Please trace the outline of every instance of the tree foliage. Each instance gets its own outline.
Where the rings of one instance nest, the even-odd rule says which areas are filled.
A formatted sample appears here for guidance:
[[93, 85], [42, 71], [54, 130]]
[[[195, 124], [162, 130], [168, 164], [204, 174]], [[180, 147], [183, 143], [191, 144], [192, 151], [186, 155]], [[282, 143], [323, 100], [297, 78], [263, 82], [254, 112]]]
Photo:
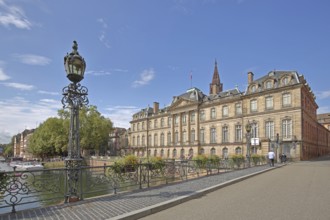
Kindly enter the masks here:
[[[67, 154], [69, 132], [70, 120], [70, 112], [67, 110], [58, 110], [58, 118], [49, 118], [36, 129], [30, 140], [30, 152], [42, 158], [49, 156]], [[88, 150], [93, 150], [97, 151], [101, 148], [107, 146], [108, 142], [109, 134], [112, 128], [112, 122], [100, 114], [95, 106], [90, 106], [88, 107], [84, 107], [79, 111], [80, 134], [80, 146], [82, 151]]]

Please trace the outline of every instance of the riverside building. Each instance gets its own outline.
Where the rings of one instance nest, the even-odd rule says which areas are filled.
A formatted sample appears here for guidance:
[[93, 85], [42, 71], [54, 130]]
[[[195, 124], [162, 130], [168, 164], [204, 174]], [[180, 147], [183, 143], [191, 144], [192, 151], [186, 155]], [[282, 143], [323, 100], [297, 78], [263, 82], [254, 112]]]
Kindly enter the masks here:
[[[190, 158], [199, 154], [214, 155], [225, 158], [235, 154], [250, 155], [254, 154], [265, 155], [272, 148], [278, 157], [284, 152], [291, 160], [305, 160], [330, 153], [330, 131], [317, 122], [317, 104], [313, 93], [304, 76], [295, 71], [272, 71], [260, 78], [254, 80], [254, 75], [251, 71], [247, 75], [248, 86], [245, 91], [239, 91], [238, 88], [223, 91], [223, 85], [220, 81], [220, 76], [218, 71], [217, 62], [215, 62], [213, 76], [209, 88], [209, 94], [205, 94], [199, 89], [194, 87], [189, 89], [184, 93], [178, 96], [174, 96], [171, 105], [159, 109], [159, 102], [154, 102], [152, 107], [145, 108], [133, 115], [129, 135], [129, 147], [132, 153], [138, 156], [158, 156], [166, 158]], [[247, 137], [245, 128], [247, 124], [251, 125], [250, 139]]]

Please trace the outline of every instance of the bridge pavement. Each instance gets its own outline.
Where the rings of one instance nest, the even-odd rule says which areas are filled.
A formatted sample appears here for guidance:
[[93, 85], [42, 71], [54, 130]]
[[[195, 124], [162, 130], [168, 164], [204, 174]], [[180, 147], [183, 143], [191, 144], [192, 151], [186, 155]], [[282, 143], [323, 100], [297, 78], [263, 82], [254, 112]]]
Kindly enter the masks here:
[[321, 160], [315, 161], [306, 161], [290, 164], [287, 166], [254, 177], [215, 191], [197, 199], [191, 200], [187, 202], [141, 219], [150, 220], [155, 219], [159, 220], [178, 219], [183, 220], [206, 219], [211, 220], [216, 219], [227, 220], [257, 220], [261, 219], [280, 220], [330, 220], [330, 157], [326, 157]]
[[[127, 193], [122, 193], [115, 195], [104, 196], [73, 203], [21, 211], [14, 213], [0, 215], [0, 220], [30, 220], [34, 219], [47, 220], [70, 220], [113, 219], [137, 219], [177, 205], [187, 201], [201, 196], [213, 191], [259, 174], [274, 169], [266, 165], [240, 170], [214, 175], [178, 183]], [[209, 204], [210, 207], [215, 204]], [[175, 219], [178, 219], [176, 215]]]

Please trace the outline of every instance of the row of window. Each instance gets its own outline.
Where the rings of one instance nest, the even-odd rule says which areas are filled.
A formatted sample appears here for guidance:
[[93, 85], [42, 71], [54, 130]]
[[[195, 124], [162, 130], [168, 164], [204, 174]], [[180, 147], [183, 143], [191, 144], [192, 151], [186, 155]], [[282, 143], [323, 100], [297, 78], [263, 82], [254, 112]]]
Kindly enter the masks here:
[[[173, 149], [171, 155], [171, 150], [169, 149], [167, 149], [166, 156], [167, 158], [171, 157], [174, 158], [178, 158], [179, 155], [181, 159], [182, 158], [191, 159], [194, 154], [194, 151], [191, 147], [188, 152], [188, 156], [186, 156], [186, 150], [181, 148], [180, 153], [178, 156], [178, 151], [177, 149]], [[153, 150], [153, 155], [150, 149], [148, 151], [148, 155], [150, 156], [152, 155], [156, 157], [156, 156], [165, 157], [165, 151], [166, 150], [162, 149], [158, 152], [157, 148]], [[227, 146], [221, 149], [221, 157], [224, 158], [228, 158], [229, 155]], [[235, 150], [235, 154], [238, 155], [242, 154], [242, 148], [240, 147], [236, 147]], [[144, 157], [145, 151], [143, 150], [141, 151], [137, 151], [133, 153], [136, 154], [138, 156]], [[218, 155], [216, 154], [216, 150], [215, 148], [211, 148], [209, 153], [212, 157], [212, 155]], [[251, 154], [255, 154], [257, 153], [257, 149], [256, 147], [252, 147], [251, 150]], [[205, 149], [203, 148], [200, 149], [200, 154], [206, 154]]]
[[[145, 122], [137, 123], [137, 131], [149, 129], [154, 128], [158, 128], [158, 119], [154, 119], [156, 120], [153, 120], [153, 128], [152, 125], [152, 121], [149, 121], [148, 128], [146, 126]], [[284, 93], [282, 96], [282, 105], [283, 107], [287, 107], [291, 106], [291, 93]], [[265, 97], [265, 108], [266, 110], [270, 110], [274, 108], [274, 100], [273, 96], [269, 96]], [[257, 99], [254, 99], [250, 100], [250, 111], [253, 112], [257, 112], [258, 110], [258, 101]], [[235, 114], [237, 115], [241, 115], [242, 113], [242, 104], [240, 103], [236, 103], [235, 106]], [[228, 117], [229, 115], [229, 106], [226, 105], [222, 107], [222, 117]], [[210, 109], [210, 119], [213, 120], [217, 118], [216, 109], [215, 107], [214, 107]], [[187, 113], [182, 113], [181, 116], [182, 123], [183, 125], [187, 124]], [[206, 114], [205, 110], [201, 110], [200, 113], [200, 121], [205, 121], [206, 119]], [[174, 125], [179, 125], [180, 116], [178, 115], [173, 115]], [[190, 115], [190, 122], [193, 123], [195, 122], [196, 118], [195, 112], [191, 112]], [[168, 116], [167, 121], [167, 126], [171, 128], [172, 122], [172, 118]], [[165, 127], [165, 118], [161, 118], [160, 121], [160, 127], [163, 128]], [[133, 131], [135, 131], [135, 124], [133, 124]]]
[[[181, 135], [181, 139], [178, 131], [175, 131], [173, 143], [178, 145], [182, 139], [182, 143], [186, 143], [188, 142], [193, 144], [196, 140], [196, 132], [194, 128], [190, 132], [190, 136], [188, 140], [188, 133], [185, 129]], [[283, 119], [282, 122], [282, 133], [281, 135], [283, 139], [290, 139], [293, 133], [292, 130], [293, 125], [291, 119]], [[148, 136], [148, 146], [165, 146], [165, 134], [161, 133], [159, 138], [157, 132], [156, 134]], [[265, 121], [265, 137], [274, 140], [275, 138], [275, 125], [274, 121]], [[133, 136], [132, 145], [135, 146], [147, 146], [145, 135], [138, 135], [137, 137]], [[222, 127], [221, 136], [221, 143], [228, 143], [230, 135], [228, 124]], [[235, 142], [242, 142], [243, 132], [242, 125], [236, 123], [235, 128]], [[254, 122], [251, 125], [251, 138], [259, 138], [259, 128], [258, 123]], [[217, 132], [215, 127], [210, 127], [210, 138], [209, 143], [217, 143]], [[205, 143], [206, 132], [204, 128], [200, 128], [199, 139], [201, 145]], [[167, 145], [172, 145], [172, 136], [171, 132], [167, 132]]]
[[[278, 87], [278, 83], [276, 79], [270, 79], [265, 82], [264, 83], [264, 89], [269, 89], [276, 88]], [[288, 76], [283, 77], [280, 81], [282, 86], [286, 86], [289, 85], [290, 81], [290, 77]], [[250, 92], [257, 92], [259, 88], [260, 91], [261, 90], [261, 86], [257, 85], [258, 84], [254, 84], [250, 86]]]

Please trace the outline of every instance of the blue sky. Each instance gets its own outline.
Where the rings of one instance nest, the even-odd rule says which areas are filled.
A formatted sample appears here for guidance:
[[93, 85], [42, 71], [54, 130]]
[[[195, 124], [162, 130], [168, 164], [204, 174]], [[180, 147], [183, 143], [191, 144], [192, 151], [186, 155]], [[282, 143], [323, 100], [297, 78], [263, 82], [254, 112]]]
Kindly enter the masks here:
[[[213, 72], [215, 59], [217, 60], [221, 81], [224, 85], [224, 90], [232, 89], [237, 86], [242, 92], [247, 88], [247, 71], [252, 71], [256, 79], [273, 70], [294, 70], [304, 75], [316, 95], [319, 107], [318, 113], [330, 112], [330, 89], [329, 85], [330, 57], [330, 1], [325, 0], [162, 0], [22, 0], [0, 0], [0, 143], [9, 143], [10, 137], [28, 128], [34, 128], [49, 117], [54, 117], [61, 108], [62, 88], [69, 84], [63, 65], [63, 59], [67, 52], [71, 52], [73, 39], [78, 42], [78, 51], [85, 58], [87, 65], [85, 78], [81, 83], [89, 89], [89, 100], [91, 105], [95, 105], [102, 114], [112, 120], [115, 126], [128, 128], [132, 114], [156, 101], [163, 107], [171, 103], [172, 97], [183, 93], [193, 85], [208, 94]], [[189, 74], [193, 73], [191, 82]]]

